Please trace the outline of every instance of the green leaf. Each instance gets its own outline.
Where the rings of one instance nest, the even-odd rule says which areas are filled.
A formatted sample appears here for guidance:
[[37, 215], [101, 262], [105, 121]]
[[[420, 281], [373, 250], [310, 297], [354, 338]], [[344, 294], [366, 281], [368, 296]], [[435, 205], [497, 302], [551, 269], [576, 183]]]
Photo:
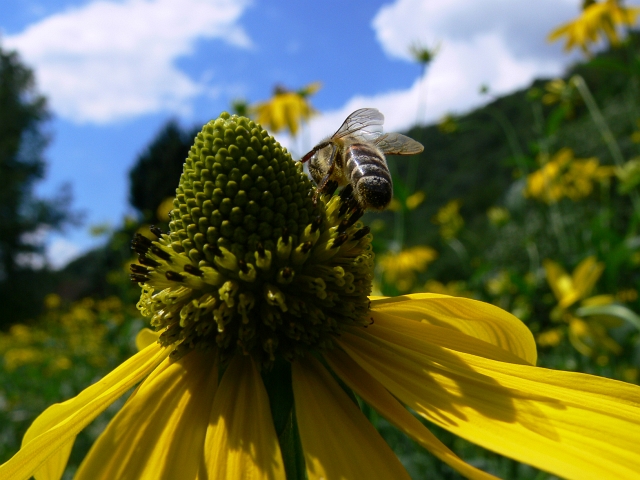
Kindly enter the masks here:
[[578, 308], [575, 313], [580, 317], [584, 317], [596, 315], [605, 315], [617, 317], [628, 322], [640, 330], [640, 317], [634, 312], [623, 305], [615, 304], [611, 304], [607, 305], [589, 306]]

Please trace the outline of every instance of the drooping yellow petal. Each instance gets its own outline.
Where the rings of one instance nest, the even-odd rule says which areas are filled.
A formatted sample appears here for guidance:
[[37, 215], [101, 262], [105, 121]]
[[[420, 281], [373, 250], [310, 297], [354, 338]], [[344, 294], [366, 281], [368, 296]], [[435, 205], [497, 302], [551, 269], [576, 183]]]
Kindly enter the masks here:
[[113, 479], [128, 480], [167, 478], [195, 479], [204, 454], [203, 446], [207, 427], [207, 420], [217, 386], [218, 368], [211, 353], [193, 351], [177, 361], [165, 360], [138, 388], [95, 443], [77, 473], [75, 480], [108, 480]]
[[638, 447], [638, 432], [640, 428], [640, 387], [612, 380], [578, 373], [556, 371], [518, 364], [499, 362], [450, 350], [425, 343], [424, 354], [382, 340], [364, 332], [355, 335], [345, 332], [336, 340], [350, 356], [401, 401], [429, 420], [481, 446], [563, 477], [580, 479], [593, 478], [635, 479], [640, 468], [640, 451]]
[[548, 283], [552, 290], [561, 307], [565, 309], [580, 299], [580, 293], [576, 290], [571, 277], [559, 264], [546, 258], [543, 263]]
[[112, 403], [134, 385], [140, 381], [156, 368], [169, 353], [170, 349], [161, 347], [157, 344], [153, 344], [132, 357], [95, 384], [89, 387], [72, 399], [49, 407], [37, 418], [26, 432], [21, 449], [8, 461], [0, 466], [0, 479], [9, 478], [13, 480], [26, 479], [37, 473], [39, 479], [57, 480], [61, 476], [76, 435]]
[[397, 343], [421, 353], [424, 343], [427, 342], [454, 350], [506, 362], [524, 364], [531, 364], [512, 352], [464, 333], [448, 328], [439, 327], [425, 322], [418, 322], [377, 312], [372, 315], [374, 322], [366, 331], [370, 334], [392, 342]]
[[389, 421], [430, 452], [469, 479], [496, 479], [493, 475], [481, 471], [463, 461], [448, 448], [391, 395], [382, 385], [364, 370], [345, 353], [336, 349], [323, 354], [324, 358], [336, 374], [366, 402], [370, 405]]
[[458, 331], [492, 344], [517, 356], [531, 364], [535, 364], [537, 359], [535, 341], [529, 329], [513, 315], [499, 308], [489, 304], [470, 299], [434, 294], [413, 294], [390, 298], [372, 300], [371, 308], [374, 313], [379, 312], [398, 317], [425, 322], [429, 324]]
[[157, 342], [160, 336], [161, 332], [157, 332], [152, 330], [148, 328], [143, 328], [138, 333], [135, 340], [136, 344], [136, 348], [140, 351], [153, 343]]
[[224, 373], [211, 410], [205, 443], [204, 467], [207, 473], [201, 472], [198, 478], [216, 480], [268, 480], [285, 479], [285, 472], [277, 437], [271, 415], [268, 396], [259, 372], [251, 359], [237, 354]]
[[392, 451], [358, 408], [331, 376], [329, 372], [314, 358], [310, 357], [304, 360], [297, 360], [292, 363], [293, 387], [296, 414], [309, 480], [334, 479], [366, 480], [375, 479], [409, 479], [408, 474]]
[[601, 275], [605, 267], [604, 263], [597, 261], [596, 257], [590, 256], [579, 263], [573, 273], [573, 283], [579, 295], [579, 298], [585, 298], [593, 288]]

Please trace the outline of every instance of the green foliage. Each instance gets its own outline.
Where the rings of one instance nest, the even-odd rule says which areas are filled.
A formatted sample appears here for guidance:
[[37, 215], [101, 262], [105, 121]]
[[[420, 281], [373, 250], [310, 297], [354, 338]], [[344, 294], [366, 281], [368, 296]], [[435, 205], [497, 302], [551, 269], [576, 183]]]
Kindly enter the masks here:
[[130, 192], [129, 197], [131, 205], [142, 214], [143, 221], [154, 222], [157, 208], [166, 198], [175, 196], [177, 182], [182, 172], [183, 165], [190, 148], [199, 129], [184, 130], [174, 121], [169, 121], [161, 130], [136, 161], [130, 172]]
[[45, 98], [37, 92], [32, 71], [21, 63], [17, 53], [0, 49], [0, 177], [2, 181], [0, 192], [0, 327], [6, 326], [8, 322], [23, 319], [37, 312], [45, 291], [41, 286], [49, 283], [49, 273], [33, 267], [33, 255], [42, 253], [44, 239], [42, 233], [54, 229], [60, 229], [71, 217], [68, 210], [70, 195], [68, 189], [63, 189], [56, 198], [46, 200], [37, 198], [33, 191], [35, 183], [43, 178], [46, 164], [41, 153], [49, 140], [43, 131], [44, 123], [49, 117]]

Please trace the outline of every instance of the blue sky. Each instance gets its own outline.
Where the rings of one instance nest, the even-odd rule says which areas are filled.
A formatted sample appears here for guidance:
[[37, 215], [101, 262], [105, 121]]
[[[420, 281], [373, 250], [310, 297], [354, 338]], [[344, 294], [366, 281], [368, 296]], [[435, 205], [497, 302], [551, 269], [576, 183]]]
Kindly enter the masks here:
[[[304, 135], [302, 148], [310, 148], [320, 138], [333, 132], [351, 111], [364, 106], [379, 108], [386, 115], [386, 130], [402, 130], [415, 122], [419, 95], [426, 90], [427, 106], [423, 121], [432, 122], [449, 112], [461, 113], [487, 101], [477, 91], [485, 83], [496, 95], [527, 86], [535, 76], [555, 76], [577, 57], [564, 54], [559, 44], [548, 45], [544, 38], [553, 27], [576, 16], [581, 0], [539, 0], [531, 3], [508, 0], [371, 0], [314, 2], [282, 0], [71, 0], [4, 0], [0, 26], [2, 48], [15, 48], [34, 70], [40, 91], [48, 97], [54, 117], [47, 127], [53, 139], [46, 153], [48, 173], [37, 192], [51, 196], [62, 183], [71, 183], [75, 208], [85, 212], [85, 226], [49, 238], [48, 261], [57, 266], [97, 242], [87, 234], [90, 225], [109, 223], [116, 226], [130, 210], [127, 204], [127, 175], [136, 158], [168, 118], [177, 118], [184, 127], [203, 123], [227, 109], [234, 98], [243, 97], [252, 102], [268, 99], [276, 83], [296, 89], [318, 79], [324, 86], [311, 101], [322, 114], [312, 121]], [[440, 51], [424, 79], [407, 53], [410, 44], [417, 41], [433, 46], [440, 43]], [[279, 137], [285, 145], [291, 145], [290, 138]]]

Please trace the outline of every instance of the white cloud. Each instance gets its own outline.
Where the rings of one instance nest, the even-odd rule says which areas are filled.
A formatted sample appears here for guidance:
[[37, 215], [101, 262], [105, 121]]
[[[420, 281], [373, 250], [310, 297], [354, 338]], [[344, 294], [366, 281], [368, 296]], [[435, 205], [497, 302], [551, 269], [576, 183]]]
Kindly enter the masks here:
[[63, 238], [55, 238], [47, 248], [46, 257], [50, 266], [55, 269], [60, 269], [66, 265], [81, 253], [79, 246]]
[[189, 110], [189, 100], [206, 91], [205, 85], [190, 78], [175, 66], [175, 59], [192, 53], [196, 40], [204, 38], [217, 38], [242, 48], [249, 48], [252, 42], [237, 22], [250, 0], [128, 0], [118, 2], [99, 0], [87, 5], [50, 16], [31, 26], [19, 34], [4, 38], [5, 47], [17, 49], [26, 61], [35, 68], [40, 89], [49, 97], [55, 112], [62, 117], [78, 123], [86, 122], [105, 123], [132, 116], [166, 110], [184, 112]]
[[[410, 61], [409, 46], [416, 41], [434, 48], [440, 42], [440, 50], [424, 78], [418, 78], [409, 89], [386, 92], [371, 96], [354, 96], [340, 109], [325, 114], [313, 120], [308, 129], [311, 143], [304, 148], [309, 148], [324, 136], [332, 134], [353, 110], [364, 107], [376, 107], [385, 114], [385, 131], [402, 131], [416, 123], [420, 95], [426, 95], [426, 113], [420, 121], [433, 122], [450, 112], [462, 113], [487, 102], [487, 97], [478, 93], [481, 85], [488, 85], [492, 94], [502, 94], [527, 86], [534, 78], [559, 75], [577, 57], [564, 54], [561, 44], [548, 44], [545, 37], [555, 27], [579, 14], [579, 0], [539, 0], [535, 2], [522, 2], [510, 0], [397, 0], [379, 10], [372, 24], [381, 47], [389, 56]], [[292, 145], [289, 139], [283, 138], [284, 145]]]

